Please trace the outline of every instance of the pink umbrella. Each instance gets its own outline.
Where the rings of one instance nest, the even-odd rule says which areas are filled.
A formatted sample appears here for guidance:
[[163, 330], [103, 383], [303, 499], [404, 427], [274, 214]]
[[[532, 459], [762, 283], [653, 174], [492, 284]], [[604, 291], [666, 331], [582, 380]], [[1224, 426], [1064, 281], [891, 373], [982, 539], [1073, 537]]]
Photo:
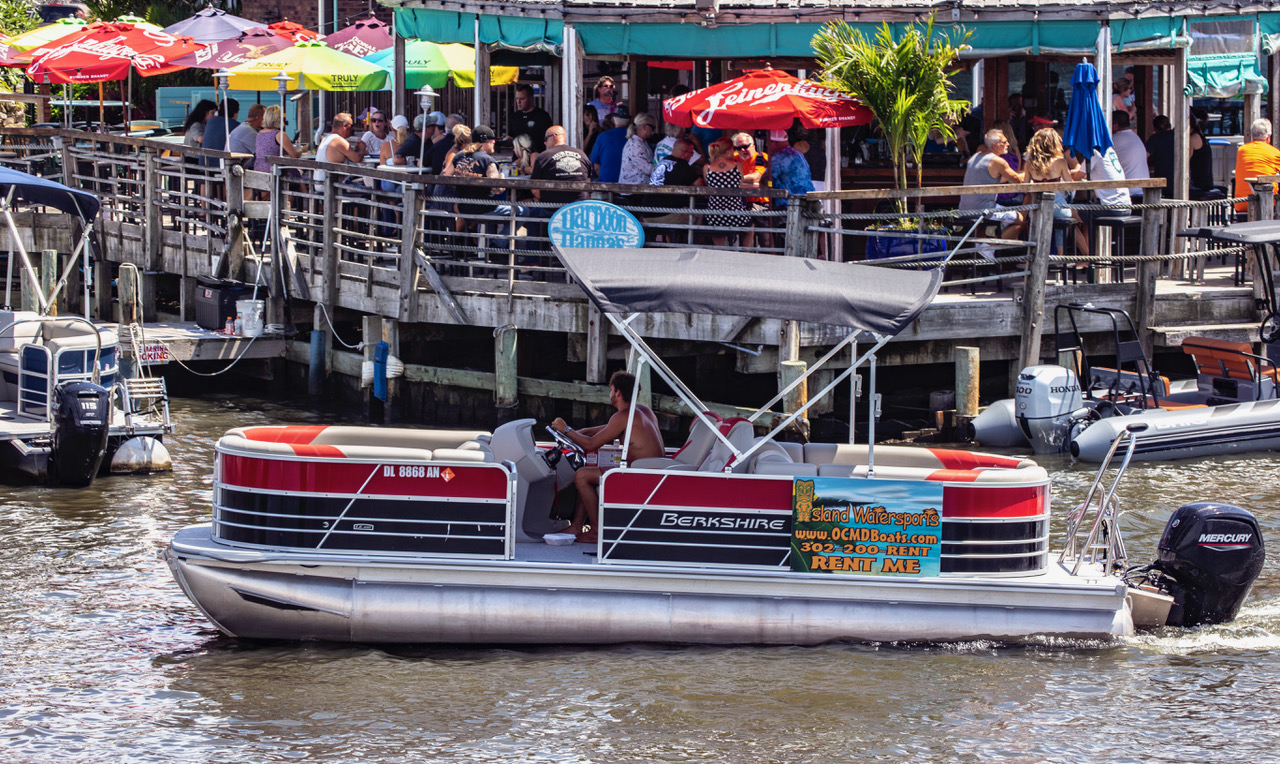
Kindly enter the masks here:
[[388, 25], [374, 18], [369, 18], [337, 31], [323, 38], [329, 47], [357, 57], [364, 57], [378, 51], [392, 47], [394, 41], [390, 32]]
[[288, 39], [276, 34], [262, 25], [242, 32], [236, 37], [212, 44], [174, 61], [174, 65], [210, 69], [230, 68], [254, 60], [283, 49], [292, 47], [293, 43]]

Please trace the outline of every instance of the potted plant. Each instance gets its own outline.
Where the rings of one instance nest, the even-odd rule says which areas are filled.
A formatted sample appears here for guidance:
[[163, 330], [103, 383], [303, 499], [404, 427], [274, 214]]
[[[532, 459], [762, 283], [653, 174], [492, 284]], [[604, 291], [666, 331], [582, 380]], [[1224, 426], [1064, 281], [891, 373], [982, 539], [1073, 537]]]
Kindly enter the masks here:
[[[841, 20], [828, 24], [813, 39], [812, 46], [822, 67], [821, 84], [851, 94], [872, 111], [888, 149], [896, 188], [908, 189], [908, 160], [915, 163], [917, 188], [922, 184], [923, 155], [930, 132], [936, 130], [945, 140], [955, 140], [954, 126], [970, 107], [968, 101], [951, 98], [949, 72], [962, 51], [966, 49], [970, 32], [962, 33], [958, 42], [945, 35], [936, 35], [932, 14], [924, 25], [908, 25], [895, 40], [892, 28], [886, 22], [871, 39]], [[884, 226], [884, 230], [907, 230], [914, 227], [906, 217], [908, 209], [905, 198], [897, 198], [895, 207], [903, 217], [896, 226]], [[908, 245], [908, 252], [918, 251], [915, 245]]]

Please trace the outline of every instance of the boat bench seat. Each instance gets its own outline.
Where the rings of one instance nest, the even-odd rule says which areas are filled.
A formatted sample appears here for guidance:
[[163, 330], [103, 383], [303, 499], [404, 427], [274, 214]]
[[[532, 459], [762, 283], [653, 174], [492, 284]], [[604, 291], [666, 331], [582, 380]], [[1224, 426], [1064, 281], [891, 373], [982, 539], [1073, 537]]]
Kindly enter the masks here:
[[467, 462], [494, 462], [492, 452], [487, 453], [481, 450], [475, 449], [468, 450], [459, 448], [443, 448], [434, 450], [432, 453], [434, 460], [444, 461]]
[[1234, 342], [1206, 337], [1194, 336], [1185, 338], [1181, 346], [1184, 353], [1193, 357], [1199, 374], [1251, 382], [1255, 377], [1268, 378], [1274, 383], [1280, 383], [1280, 371], [1273, 365], [1265, 365], [1256, 357], [1250, 344], [1243, 342]]

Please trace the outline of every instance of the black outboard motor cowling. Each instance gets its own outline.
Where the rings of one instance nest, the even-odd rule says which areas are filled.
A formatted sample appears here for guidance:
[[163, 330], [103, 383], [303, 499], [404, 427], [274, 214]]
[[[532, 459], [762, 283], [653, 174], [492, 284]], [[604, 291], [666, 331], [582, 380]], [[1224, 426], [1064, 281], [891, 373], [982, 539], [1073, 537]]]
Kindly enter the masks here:
[[1166, 622], [1169, 626], [1192, 626], [1227, 622], [1235, 617], [1264, 563], [1265, 549], [1256, 519], [1250, 512], [1232, 505], [1206, 502], [1182, 506], [1171, 515], [1158, 546], [1158, 558], [1151, 568], [1163, 574], [1160, 585], [1175, 600]]
[[111, 411], [110, 391], [86, 380], [58, 384], [54, 390], [54, 423], [50, 461], [50, 479], [55, 483], [74, 486], [88, 486], [98, 472], [106, 452]]

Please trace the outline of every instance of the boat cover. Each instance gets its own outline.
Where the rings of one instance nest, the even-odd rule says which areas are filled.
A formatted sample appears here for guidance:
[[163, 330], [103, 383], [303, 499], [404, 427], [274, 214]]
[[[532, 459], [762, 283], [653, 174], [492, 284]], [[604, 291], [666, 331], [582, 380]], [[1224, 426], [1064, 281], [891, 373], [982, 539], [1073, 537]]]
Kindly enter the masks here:
[[775, 318], [842, 326], [893, 337], [927, 307], [939, 289], [942, 270], [914, 271], [782, 256], [698, 248], [643, 249], [557, 248], [557, 255], [600, 310], [611, 313], [668, 312]]
[[86, 220], [91, 220], [97, 215], [100, 205], [98, 198], [87, 192], [73, 189], [51, 180], [24, 173], [8, 168], [0, 167], [0, 200], [9, 198], [10, 191], [14, 190], [13, 199], [50, 207], [79, 216]]

